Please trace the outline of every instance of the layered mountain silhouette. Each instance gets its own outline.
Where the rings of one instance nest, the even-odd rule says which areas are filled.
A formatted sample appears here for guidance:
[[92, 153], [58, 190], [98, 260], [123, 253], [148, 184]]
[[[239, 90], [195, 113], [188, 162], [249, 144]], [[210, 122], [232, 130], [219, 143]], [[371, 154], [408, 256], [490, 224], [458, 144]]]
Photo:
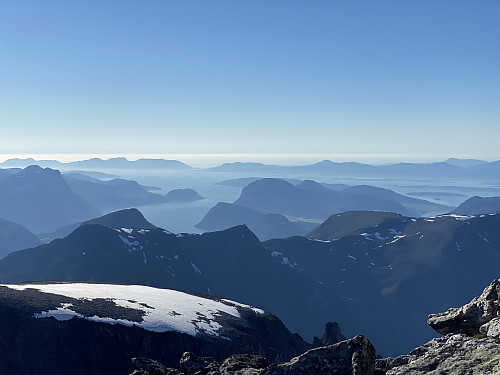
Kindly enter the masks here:
[[382, 354], [401, 354], [423, 343], [436, 334], [424, 324], [427, 313], [465, 303], [498, 273], [500, 234], [497, 229], [500, 224], [500, 214], [473, 216], [446, 215], [429, 218], [414, 218], [391, 214], [369, 214], [371, 218], [360, 220], [362, 213], [346, 213], [332, 220], [337, 222], [329, 232], [327, 224], [310, 236], [315, 238], [295, 237], [260, 242], [246, 226], [239, 226], [223, 231], [201, 234], [174, 234], [159, 228], [146, 229], [130, 228], [114, 222], [115, 229], [99, 225], [83, 225], [66, 238], [41, 246], [12, 253], [0, 261], [0, 282], [16, 282], [34, 280], [81, 280], [148, 285], [223, 296], [263, 308], [281, 317], [287, 326], [310, 340], [327, 321], [338, 320], [346, 336], [366, 334]]
[[18, 170], [14, 173], [10, 172], [0, 180], [0, 217], [13, 222], [21, 224], [34, 233], [39, 233], [53, 231], [65, 225], [101, 215], [99, 211], [71, 190], [65, 180], [57, 170], [35, 166], [31, 166], [22, 170]]
[[[243, 188], [249, 184], [265, 177], [245, 177], [243, 178], [239, 178], [221, 181], [215, 184], [218, 185], [233, 187]], [[338, 183], [321, 183], [322, 186], [335, 190], [342, 190], [350, 186], [350, 185]], [[309, 180], [305, 180], [285, 178], [280, 178], [292, 184], [298, 186], [304, 183], [306, 184], [302, 186], [307, 186]]]
[[18, 250], [37, 246], [41, 244], [41, 241], [32, 233], [22, 225], [5, 220], [0, 219], [0, 258], [2, 258], [10, 253], [10, 252]]
[[150, 204], [194, 201], [203, 199], [198, 193], [191, 189], [176, 189], [164, 195], [150, 192], [147, 188], [141, 185], [135, 181], [122, 179], [115, 179], [104, 181], [88, 177], [85, 179], [79, 178], [75, 178], [70, 175], [65, 175], [64, 177], [69, 186], [73, 191], [95, 207], [105, 212], [120, 209]]
[[500, 197], [483, 197], [475, 196], [468, 199], [462, 203], [456, 208], [451, 213], [466, 215], [473, 215], [494, 213], [500, 211]]
[[248, 163], [242, 162], [226, 163], [207, 170], [217, 172], [232, 172], [268, 175], [322, 175], [326, 174], [334, 176], [352, 177], [397, 178], [428, 178], [439, 179], [452, 177], [477, 179], [478, 178], [492, 180], [498, 180], [497, 176], [500, 171], [500, 161], [485, 162], [481, 160], [457, 159], [449, 159], [445, 162], [423, 163], [402, 163], [382, 165], [374, 165], [352, 162], [334, 162], [327, 160], [304, 166], [290, 166], [268, 165], [260, 163]]
[[190, 169], [191, 167], [177, 160], [153, 159], [139, 159], [135, 161], [130, 161], [123, 157], [117, 157], [104, 160], [99, 158], [93, 158], [86, 160], [64, 163], [54, 160], [36, 160], [32, 158], [22, 159], [16, 158], [10, 159], [0, 164], [1, 165], [6, 168], [19, 167], [23, 168], [30, 165], [38, 165], [43, 167], [56, 168], [54, 169], [67, 168], [98, 169], [135, 169], [158, 170]]
[[314, 228], [315, 224], [305, 222], [293, 221], [288, 220], [285, 216], [278, 214], [263, 214], [250, 208], [230, 203], [219, 202], [210, 210], [196, 226], [197, 228], [208, 231], [212, 231], [223, 230], [234, 226], [243, 224], [247, 225], [254, 234], [261, 240], [265, 240], [273, 238], [284, 238], [296, 235], [304, 235]]
[[390, 190], [363, 185], [349, 187], [340, 191], [327, 188], [313, 181], [305, 181], [295, 186], [284, 180], [271, 178], [266, 178], [253, 182], [244, 188], [239, 198], [233, 203], [250, 208], [263, 213], [278, 213], [293, 217], [313, 218], [324, 219], [335, 213], [356, 210], [367, 210], [390, 211], [406, 215], [417, 216], [426, 212], [445, 212], [447, 207], [427, 201], [401, 195]]

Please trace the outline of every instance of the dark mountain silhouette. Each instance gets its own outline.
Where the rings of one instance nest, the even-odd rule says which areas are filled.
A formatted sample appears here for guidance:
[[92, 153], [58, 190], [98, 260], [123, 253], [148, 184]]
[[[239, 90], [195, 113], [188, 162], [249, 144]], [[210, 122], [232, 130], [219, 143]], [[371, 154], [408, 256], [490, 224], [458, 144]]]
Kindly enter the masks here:
[[400, 215], [394, 213], [377, 211], [350, 211], [340, 214], [332, 215], [323, 223], [307, 234], [307, 238], [319, 240], [328, 241], [355, 234], [361, 230], [380, 224], [387, 219], [399, 217]]
[[18, 250], [37, 246], [41, 244], [41, 241], [36, 236], [23, 226], [6, 220], [0, 219], [0, 258], [3, 258], [11, 252]]
[[413, 218], [388, 214], [385, 219], [363, 229], [354, 216], [348, 213], [345, 219], [338, 219], [339, 226], [345, 224], [348, 228], [333, 228], [333, 233], [353, 233], [331, 241], [298, 237], [265, 241], [261, 244], [252, 232], [245, 226], [199, 235], [175, 234], [159, 229], [113, 229], [97, 225], [84, 225], [65, 238], [31, 249], [17, 251], [0, 260], [0, 282], [15, 282], [33, 280], [87, 280], [149, 285], [219, 295], [262, 307], [280, 316], [288, 327], [310, 339], [321, 330], [324, 322], [337, 320], [347, 336], [366, 334], [382, 354], [401, 354], [425, 342], [436, 334], [425, 325], [427, 313], [462, 304], [469, 300], [498, 273], [500, 238], [500, 214], [470, 217], [447, 215], [429, 218]]
[[249, 208], [235, 204], [220, 202], [209, 211], [196, 226], [199, 229], [210, 231], [222, 230], [242, 224], [246, 224], [260, 240], [265, 240], [273, 238], [284, 238], [295, 235], [303, 235], [316, 225], [305, 222], [289, 221], [285, 216], [278, 214], [264, 214]]
[[199, 195], [195, 190], [191, 189], [174, 189], [166, 194], [164, 197], [164, 202], [175, 203], [190, 202], [205, 199]]
[[[263, 243], [268, 250], [314, 279], [329, 291], [327, 308], [346, 333], [360, 332], [369, 337], [381, 353], [389, 354], [413, 348], [409, 343], [422, 343], [435, 335], [425, 324], [425, 319], [429, 311], [439, 311], [450, 306], [459, 305], [476, 294], [487, 281], [495, 277], [500, 259], [500, 235], [496, 229], [500, 223], [500, 215], [461, 217], [450, 215], [419, 219], [400, 216], [379, 217], [381, 222], [362, 229], [365, 223], [358, 225], [357, 214], [347, 213], [336, 219], [337, 225], [325, 225], [312, 232], [316, 234], [323, 230], [320, 239], [312, 240], [299, 237], [267, 241]], [[348, 233], [355, 229], [353, 234], [338, 238], [337, 233]], [[325, 231], [330, 226], [331, 232]], [[330, 241], [325, 238], [336, 238]]]
[[108, 227], [114, 229], [128, 228], [143, 229], [155, 229], [156, 227], [145, 219], [141, 212], [134, 208], [129, 209], [125, 209], [111, 213], [105, 215], [100, 217], [85, 221], [79, 226], [88, 225], [93, 225], [97, 224]]
[[266, 178], [253, 182], [243, 189], [241, 195], [235, 203], [265, 213], [278, 213], [293, 217], [299, 217], [324, 219], [335, 213], [356, 210], [371, 210], [390, 211], [408, 215], [418, 215], [428, 212], [445, 211], [447, 207], [423, 200], [404, 196], [390, 190], [361, 185], [347, 188], [341, 191], [329, 189], [312, 181], [303, 182], [300, 187], [279, 179]]
[[209, 231], [223, 230], [238, 225], [244, 224], [258, 220], [263, 214], [250, 208], [230, 203], [220, 202], [214, 205], [196, 226], [198, 228]]
[[23, 225], [31, 231], [35, 233], [49, 232], [68, 224], [88, 219], [100, 215], [99, 211], [73, 192], [58, 171], [47, 168], [43, 169], [37, 166], [31, 166], [0, 179], [0, 217]]
[[39, 283], [41, 284], [0, 285], [0, 341], [3, 347], [0, 357], [1, 374], [58, 374], [130, 374], [134, 368], [130, 358], [140, 356], [154, 359], [172, 367], [178, 367], [179, 359], [186, 350], [200, 356], [210, 356], [220, 361], [230, 354], [243, 353], [261, 354], [270, 361], [280, 361], [287, 360], [311, 347], [297, 335], [292, 335], [278, 318], [262, 310], [225, 299], [192, 295], [171, 290], [132, 285], [76, 283]]
[[455, 209], [451, 213], [463, 215], [473, 215], [494, 213], [500, 211], [500, 197], [483, 197], [475, 196], [468, 199], [462, 203]]
[[[239, 178], [221, 181], [215, 184], [218, 185], [233, 187], [243, 188], [249, 184], [258, 180], [262, 179], [264, 177], [245, 177], [243, 178]], [[308, 180], [304, 180], [285, 178], [281, 178], [281, 179], [290, 183], [298, 187], [303, 183], [302, 187], [307, 187], [308, 184], [316, 181]], [[350, 186], [350, 185], [338, 183], [319, 183], [323, 186], [335, 190], [342, 190]]]
[[[0, 261], [0, 282], [15, 282], [31, 280], [84, 280], [157, 286], [192, 292], [220, 295], [233, 299], [238, 295], [241, 301], [255, 305], [254, 301], [260, 301], [274, 313], [282, 313], [293, 327], [309, 326], [311, 321], [304, 321], [304, 317], [320, 317], [319, 332], [330, 314], [322, 310], [326, 298], [316, 290], [317, 282], [280, 261], [266, 250], [254, 234], [245, 225], [218, 232], [207, 233], [200, 235], [174, 234], [159, 228], [153, 229], [113, 229], [99, 225], [83, 225], [65, 238], [31, 249], [14, 252]], [[291, 312], [290, 306], [301, 304], [297, 311]]]
[[[243, 188], [249, 184], [256, 181], [261, 179], [265, 177], [244, 177], [242, 178], [238, 178], [221, 181], [216, 183], [216, 185]], [[284, 180], [291, 183], [291, 184], [296, 185], [302, 182], [302, 180], [296, 179], [291, 179], [283, 178], [283, 180]]]
[[174, 190], [165, 195], [150, 192], [149, 189], [141, 185], [135, 181], [122, 179], [114, 179], [105, 181], [89, 178], [74, 178], [69, 174], [64, 177], [71, 189], [80, 196], [102, 211], [111, 211], [119, 209], [158, 203], [196, 201], [202, 198], [194, 190], [188, 189], [182, 189]]

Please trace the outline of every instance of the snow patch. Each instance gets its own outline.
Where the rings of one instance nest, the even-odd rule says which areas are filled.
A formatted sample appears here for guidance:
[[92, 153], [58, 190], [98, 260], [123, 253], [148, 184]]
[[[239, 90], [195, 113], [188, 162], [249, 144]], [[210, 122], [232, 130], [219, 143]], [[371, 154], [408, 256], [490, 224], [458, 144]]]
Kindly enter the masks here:
[[129, 251], [133, 251], [142, 250], [143, 246], [141, 246], [139, 242], [137, 240], [135, 241], [131, 241], [127, 238], [124, 237], [120, 235], [118, 235], [122, 241], [126, 245], [130, 248]]
[[253, 306], [241, 303], [226, 299], [224, 299], [220, 300], [233, 306], [234, 306], [251, 309], [252, 310], [256, 313], [262, 315], [266, 312], [265, 311], [261, 309], [254, 307]]
[[202, 273], [198, 267], [192, 262], [190, 262], [192, 267], [196, 273], [200, 274]]
[[90, 316], [84, 316], [71, 310], [71, 304], [63, 304], [54, 310], [43, 311], [34, 315], [38, 318], [53, 317], [59, 320], [67, 320], [75, 317], [93, 321], [111, 324], [134, 325], [150, 331], [160, 332], [173, 331], [182, 332], [193, 336], [200, 332], [218, 336], [218, 331], [222, 326], [215, 320], [224, 313], [241, 319], [240, 312], [234, 307], [238, 302], [227, 300], [229, 304], [211, 300], [172, 290], [135, 285], [122, 285], [75, 283], [62, 283], [60, 284], [31, 284], [15, 285], [3, 284], [2, 286], [17, 290], [37, 289], [43, 293], [50, 293], [77, 299], [91, 301], [95, 299], [105, 299], [113, 301], [118, 306], [139, 310], [144, 313], [142, 322], [135, 322], [122, 319], [116, 319], [108, 317]]

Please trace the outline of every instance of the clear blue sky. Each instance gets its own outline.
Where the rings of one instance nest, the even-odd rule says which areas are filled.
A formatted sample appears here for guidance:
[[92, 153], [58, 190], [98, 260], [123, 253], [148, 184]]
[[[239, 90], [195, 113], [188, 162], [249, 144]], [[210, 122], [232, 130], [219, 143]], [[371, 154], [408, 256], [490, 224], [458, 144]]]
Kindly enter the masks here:
[[500, 159], [500, 1], [420, 0], [266, 1], [108, 0], [0, 0], [0, 154], [199, 154], [348, 154], [351, 159], [420, 157], [437, 159], [450, 156]]

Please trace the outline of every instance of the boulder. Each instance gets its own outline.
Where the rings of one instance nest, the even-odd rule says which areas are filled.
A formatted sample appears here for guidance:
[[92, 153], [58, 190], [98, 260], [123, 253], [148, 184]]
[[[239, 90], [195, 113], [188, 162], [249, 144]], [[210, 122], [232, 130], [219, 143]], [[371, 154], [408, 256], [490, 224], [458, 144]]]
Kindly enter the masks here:
[[500, 280], [495, 280], [487, 287], [486, 287], [480, 296], [476, 297], [469, 303], [459, 308], [450, 308], [446, 312], [428, 315], [428, 324], [436, 331], [444, 335], [451, 333], [457, 334], [458, 333], [473, 337], [480, 338], [488, 336], [498, 337], [499, 330], [497, 321], [490, 323], [493, 319], [497, 319], [500, 313]]
[[133, 364], [138, 368], [138, 369], [133, 372], [132, 375], [182, 375], [177, 369], [168, 368], [162, 364], [157, 361], [151, 359], [139, 357], [131, 358]]
[[[401, 356], [406, 358], [406, 364], [400, 365], [387, 371], [387, 375], [413, 375], [436, 374], [468, 374], [472, 375], [487, 374], [500, 374], [500, 345], [495, 339], [489, 338], [477, 339], [461, 334], [451, 334], [446, 336], [434, 339], [410, 352], [408, 356]], [[396, 365], [399, 364], [396, 358]]]
[[258, 355], [242, 354], [231, 356], [225, 360], [220, 367], [220, 375], [256, 375], [261, 373], [263, 369], [269, 366], [269, 362], [263, 357]]
[[346, 340], [333, 345], [312, 349], [288, 362], [271, 365], [260, 374], [264, 375], [299, 375], [304, 374], [327, 375], [373, 375], [375, 372], [375, 351], [371, 343], [363, 336], [357, 336], [352, 339]]
[[180, 368], [185, 375], [192, 375], [196, 373], [204, 374], [208, 372], [212, 368], [217, 367], [221, 364], [215, 361], [212, 357], [199, 357], [194, 354], [190, 352], [185, 352], [182, 356], [180, 360]]

